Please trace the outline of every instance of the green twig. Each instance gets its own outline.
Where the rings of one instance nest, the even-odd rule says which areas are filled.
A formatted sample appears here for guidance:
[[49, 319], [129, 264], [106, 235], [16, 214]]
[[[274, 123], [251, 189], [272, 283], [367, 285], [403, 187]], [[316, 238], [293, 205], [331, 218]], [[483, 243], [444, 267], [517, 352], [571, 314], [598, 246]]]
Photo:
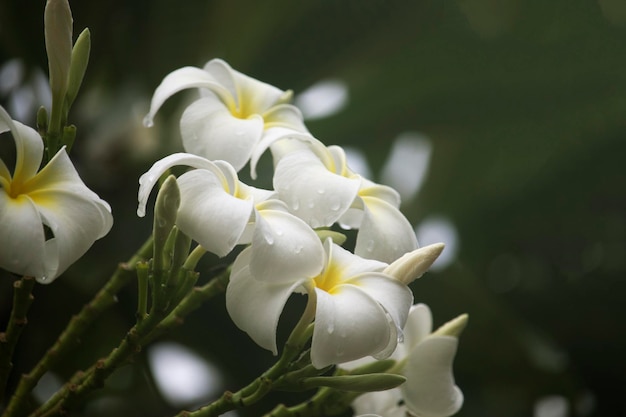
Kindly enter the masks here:
[[29, 394], [43, 375], [66, 355], [80, 341], [80, 336], [102, 313], [116, 303], [116, 295], [134, 276], [135, 265], [150, 255], [152, 250], [152, 240], [150, 237], [132, 258], [126, 263], [121, 263], [111, 277], [89, 303], [85, 305], [81, 311], [71, 319], [69, 324], [54, 344], [44, 355], [30, 373], [22, 375], [19, 384], [2, 417], [16, 417], [24, 414], [24, 410]]
[[14, 351], [22, 331], [27, 322], [26, 316], [31, 304], [34, 299], [32, 292], [35, 282], [34, 278], [25, 276], [20, 280], [14, 282], [14, 293], [12, 310], [6, 332], [0, 334], [0, 401], [4, 398], [5, 391], [8, 378], [13, 366], [12, 360]]
[[242, 389], [234, 393], [227, 391], [218, 399], [212, 403], [193, 412], [183, 411], [175, 417], [213, 417], [218, 416], [228, 411], [248, 406], [257, 402], [273, 389], [275, 382], [287, 372], [293, 369], [290, 365], [298, 356], [311, 336], [313, 327], [311, 323], [314, 317], [316, 305], [316, 293], [310, 284], [305, 284], [309, 296], [306, 308], [287, 341], [283, 353], [277, 362], [264, 373]]

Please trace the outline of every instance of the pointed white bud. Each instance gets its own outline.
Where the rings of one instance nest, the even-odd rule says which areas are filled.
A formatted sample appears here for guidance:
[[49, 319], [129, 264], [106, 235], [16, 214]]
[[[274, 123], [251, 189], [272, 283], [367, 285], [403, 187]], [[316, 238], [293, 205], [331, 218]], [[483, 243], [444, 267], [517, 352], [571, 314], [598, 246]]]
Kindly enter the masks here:
[[385, 268], [384, 273], [393, 277], [407, 285], [416, 279], [420, 277], [427, 271], [443, 250], [445, 245], [441, 243], [434, 244], [419, 248], [411, 252], [407, 253], [395, 261]]

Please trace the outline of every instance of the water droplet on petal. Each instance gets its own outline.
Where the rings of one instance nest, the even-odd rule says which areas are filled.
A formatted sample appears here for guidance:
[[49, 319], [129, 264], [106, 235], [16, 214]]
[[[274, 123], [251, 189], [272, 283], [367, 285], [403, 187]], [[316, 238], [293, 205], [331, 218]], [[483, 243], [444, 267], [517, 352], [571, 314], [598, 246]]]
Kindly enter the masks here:
[[268, 234], [264, 236], [265, 240], [268, 245], [272, 245], [274, 244], [274, 240], [273, 236], [272, 236]]
[[299, 199], [295, 198], [292, 203], [292, 209], [295, 211], [299, 210], [300, 206], [300, 202]]
[[317, 193], [321, 195], [325, 193], [325, 189], [321, 188], [317, 190]]
[[372, 252], [374, 250], [375, 244], [374, 240], [369, 240], [366, 245], [366, 249], [368, 252]]
[[40, 277], [40, 281], [42, 281], [42, 282], [47, 280], [48, 278], [48, 277], [44, 275]]
[[296, 254], [300, 254], [302, 252], [303, 248], [303, 246], [299, 245], [294, 248], [294, 253]]
[[153, 127], [154, 123], [152, 118], [149, 114], [145, 116], [143, 120], [143, 125], [148, 128]]
[[338, 211], [341, 206], [340, 202], [338, 201], [339, 200], [335, 201], [331, 204], [330, 209], [333, 211]]
[[282, 231], [284, 230], [278, 229], [277, 228], [275, 232], [277, 236], [283, 236], [284, 232]]
[[311, 201], [308, 202], [307, 206], [310, 208], [314, 208], [315, 206], [315, 202], [311, 200]]
[[327, 333], [329, 334], [333, 334], [334, 332], [334, 324], [332, 323], [330, 323], [327, 328]]

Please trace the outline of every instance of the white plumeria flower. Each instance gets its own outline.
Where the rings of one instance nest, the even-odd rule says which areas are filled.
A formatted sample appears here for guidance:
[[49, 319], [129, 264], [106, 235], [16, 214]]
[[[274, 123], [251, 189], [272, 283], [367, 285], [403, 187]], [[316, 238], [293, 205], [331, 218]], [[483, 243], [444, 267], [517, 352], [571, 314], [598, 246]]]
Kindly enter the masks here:
[[210, 161], [199, 156], [183, 153], [178, 153], [166, 157], [156, 162], [146, 173], [141, 176], [138, 197], [139, 202], [137, 214], [143, 217], [150, 192], [162, 174], [177, 164], [198, 168], [182, 174], [177, 180], [181, 196], [181, 202], [178, 210], [176, 223], [180, 230], [196, 241], [205, 249], [221, 257], [226, 256], [238, 244], [253, 243], [254, 259], [262, 259], [269, 262], [279, 271], [289, 271], [290, 259], [282, 256], [285, 248], [289, 248], [304, 257], [309, 264], [317, 265], [322, 259], [323, 255], [319, 245], [319, 239], [313, 230], [301, 220], [289, 213], [283, 202], [270, 199], [274, 191], [260, 189], [246, 185], [239, 180], [233, 167], [225, 161]]
[[[95, 241], [108, 233], [113, 223], [110, 206], [87, 187], [80, 178], [66, 152], [64, 147], [39, 171], [44, 149], [42, 139], [35, 130], [11, 119], [4, 109], [0, 106], [0, 133], [10, 131], [14, 139], [16, 147], [16, 161], [13, 175], [0, 159], [0, 247], [0, 267], [15, 273], [35, 277], [39, 283], [50, 283], [87, 251]], [[46, 239], [45, 226], [49, 229], [53, 237]]]
[[[330, 226], [338, 221], [344, 228], [359, 228], [354, 253], [360, 256], [390, 263], [402, 255], [417, 248], [417, 240], [412, 226], [399, 209], [400, 201], [399, 194], [392, 188], [374, 183], [356, 174], [348, 167], [344, 150], [338, 146], [324, 146], [320, 141], [300, 134], [296, 139], [285, 139], [273, 144], [272, 150], [277, 160], [273, 183], [279, 199], [285, 201], [291, 211], [313, 227]], [[304, 149], [292, 149], [293, 143], [304, 142], [309, 146]], [[290, 150], [281, 152], [280, 148], [290, 146]]]
[[[329, 365], [353, 360], [370, 355], [385, 356], [392, 352], [398, 341], [398, 328], [403, 328], [413, 297], [411, 291], [403, 283], [381, 272], [387, 265], [381, 262], [362, 258], [349, 252], [327, 239], [324, 244], [324, 258], [314, 271], [307, 266], [299, 268], [299, 264], [306, 260], [302, 257], [289, 256], [293, 263], [292, 274], [284, 274], [278, 279], [273, 275], [260, 276], [251, 270], [252, 249], [246, 249], [235, 260], [226, 294], [226, 306], [231, 317], [238, 327], [248, 333], [257, 344], [277, 355], [276, 332], [279, 318], [287, 300], [294, 291], [300, 291], [302, 287], [313, 287], [317, 298], [314, 329], [312, 338], [311, 353], [312, 364], [319, 369]], [[305, 272], [297, 274], [297, 268]]]
[[[432, 315], [430, 309], [424, 304], [412, 305], [404, 330], [404, 343], [400, 343], [392, 356], [401, 363], [401, 374], [407, 378], [403, 384], [389, 393], [367, 393], [354, 400], [353, 407], [359, 413], [368, 412], [384, 416], [391, 415], [404, 415], [424, 417], [448, 417], [459, 411], [463, 403], [463, 394], [455, 384], [452, 367], [458, 344], [458, 336], [467, 323], [467, 315], [462, 315], [440, 327], [436, 332], [432, 333]], [[353, 369], [357, 363], [346, 366]]]
[[247, 163], [255, 147], [264, 137], [273, 135], [286, 129], [286, 133], [293, 132], [307, 132], [300, 112], [295, 106], [287, 104], [291, 98], [291, 91], [283, 91], [275, 87], [252, 78], [232, 69], [227, 63], [219, 59], [213, 59], [206, 64], [203, 69], [192, 67], [180, 68], [167, 75], [156, 89], [151, 102], [150, 110], [144, 121], [145, 126], [151, 126], [154, 116], [163, 103], [174, 94], [184, 89], [195, 88], [200, 89], [201, 97], [186, 108], [180, 122], [182, 140], [185, 151], [214, 160], [226, 160], [238, 171]]

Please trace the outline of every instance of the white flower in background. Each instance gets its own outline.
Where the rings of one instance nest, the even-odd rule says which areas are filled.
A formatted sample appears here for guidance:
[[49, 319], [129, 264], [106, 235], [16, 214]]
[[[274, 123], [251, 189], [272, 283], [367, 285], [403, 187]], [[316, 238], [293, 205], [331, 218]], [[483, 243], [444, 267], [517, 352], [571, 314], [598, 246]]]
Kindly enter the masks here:
[[[4, 162], [0, 159], [0, 249], [0, 267], [15, 273], [34, 277], [41, 283], [50, 283], [87, 251], [95, 241], [108, 233], [113, 223], [110, 206], [87, 187], [80, 178], [63, 147], [39, 172], [44, 150], [42, 139], [35, 130], [11, 119], [4, 109], [0, 106], [0, 132], [11, 131], [16, 145], [16, 164], [12, 175]], [[46, 227], [51, 234], [47, 240]]]
[[295, 253], [304, 258], [306, 264], [317, 265], [322, 259], [323, 255], [319, 239], [313, 230], [301, 220], [289, 213], [283, 202], [270, 199], [274, 192], [249, 186], [239, 180], [233, 167], [225, 161], [211, 161], [192, 154], [178, 153], [166, 157], [156, 162], [146, 173], [141, 176], [138, 197], [139, 202], [137, 214], [143, 218], [149, 194], [161, 175], [173, 166], [182, 165], [196, 168], [181, 175], [177, 180], [181, 196], [176, 223], [180, 230], [196, 241], [207, 250], [221, 257], [225, 256], [238, 244], [253, 243], [255, 257], [268, 262], [283, 273], [290, 272], [291, 258], [283, 256], [286, 252]]
[[300, 112], [295, 106], [288, 104], [292, 94], [247, 76], [233, 69], [224, 60], [214, 59], [206, 64], [203, 69], [192, 67], [180, 68], [167, 75], [156, 89], [152, 99], [149, 113], [144, 122], [148, 126], [152, 125], [154, 116], [163, 103], [174, 94], [184, 89], [198, 88], [202, 96], [186, 108], [180, 122], [182, 140], [185, 151], [214, 160], [226, 160], [238, 171], [247, 163], [256, 145], [265, 137], [276, 135], [281, 136], [290, 132], [307, 132]]
[[296, 274], [300, 262], [305, 261], [303, 257], [292, 258], [292, 274], [281, 274], [278, 278], [271, 272], [276, 269], [269, 264], [265, 275], [258, 275], [259, 268], [252, 267], [252, 248], [244, 250], [235, 260], [226, 294], [226, 306], [231, 317], [238, 327], [248, 333], [257, 344], [277, 354], [276, 333], [279, 318], [287, 300], [294, 291], [301, 291], [302, 286], [313, 287], [317, 298], [314, 333], [312, 337], [311, 354], [312, 364], [319, 369], [329, 365], [353, 360], [370, 355], [385, 356], [392, 352], [397, 343], [398, 332], [404, 325], [413, 297], [408, 287], [398, 280], [381, 272], [387, 265], [381, 262], [365, 259], [351, 253], [327, 239], [324, 245], [324, 258], [316, 270]]
[[[325, 146], [317, 139], [300, 136], [299, 139], [286, 139], [272, 145], [273, 154], [278, 160], [276, 165], [273, 183], [279, 199], [286, 202], [290, 210], [314, 228], [328, 226], [338, 222], [345, 228], [359, 229], [354, 253], [360, 256], [385, 262], [392, 262], [400, 256], [417, 248], [417, 240], [412, 226], [399, 209], [400, 201], [399, 194], [392, 188], [374, 183], [353, 172], [347, 165], [345, 153], [340, 146]], [[292, 143], [306, 143], [306, 149], [293, 149]], [[289, 146], [288, 151], [280, 151]]]
[[353, 404], [356, 414], [371, 413], [386, 417], [400, 415], [427, 417], [448, 417], [459, 411], [463, 403], [463, 394], [455, 384], [452, 367], [458, 344], [458, 337], [467, 323], [467, 315], [461, 315], [442, 326], [432, 334], [432, 316], [429, 308], [424, 304], [417, 304], [411, 308], [404, 330], [404, 343], [399, 344], [392, 357], [399, 360], [401, 372], [407, 379], [400, 387], [389, 391], [365, 394], [356, 399]]

